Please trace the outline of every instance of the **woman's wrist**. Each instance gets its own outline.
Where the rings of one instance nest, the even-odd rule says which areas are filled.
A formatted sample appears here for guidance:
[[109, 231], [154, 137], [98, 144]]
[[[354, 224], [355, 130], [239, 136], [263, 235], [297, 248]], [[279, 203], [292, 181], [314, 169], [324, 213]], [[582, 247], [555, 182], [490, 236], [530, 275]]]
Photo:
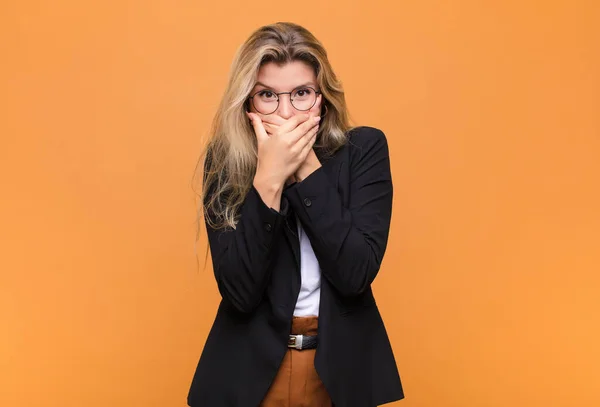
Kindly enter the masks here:
[[280, 205], [281, 197], [283, 190], [283, 185], [282, 183], [272, 179], [263, 177], [259, 174], [256, 174], [253, 181], [253, 187], [257, 190], [263, 201], [266, 205], [278, 211], [280, 210]]
[[294, 183], [298, 181], [297, 180], [294, 174], [291, 174], [286, 181], [286, 185], [289, 185]]
[[302, 181], [315, 171], [321, 167], [321, 164], [313, 150], [311, 151], [304, 163], [300, 166], [294, 175], [296, 182], [301, 182]]

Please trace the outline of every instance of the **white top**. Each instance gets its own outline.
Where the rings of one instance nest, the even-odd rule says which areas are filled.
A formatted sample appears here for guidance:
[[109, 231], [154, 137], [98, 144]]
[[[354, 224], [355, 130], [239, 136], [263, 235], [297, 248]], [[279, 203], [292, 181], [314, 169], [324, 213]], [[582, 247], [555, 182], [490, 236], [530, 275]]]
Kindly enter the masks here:
[[318, 261], [315, 255], [308, 237], [304, 232], [299, 219], [296, 214], [296, 221], [298, 229], [298, 234], [300, 242], [300, 255], [301, 287], [295, 307], [294, 316], [318, 316], [320, 297], [321, 273]]

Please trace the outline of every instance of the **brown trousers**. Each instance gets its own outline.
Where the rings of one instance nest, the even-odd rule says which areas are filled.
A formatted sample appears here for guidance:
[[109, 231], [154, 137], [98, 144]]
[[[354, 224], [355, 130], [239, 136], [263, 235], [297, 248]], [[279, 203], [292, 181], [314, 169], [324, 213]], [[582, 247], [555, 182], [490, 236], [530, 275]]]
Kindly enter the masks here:
[[[292, 348], [288, 348], [279, 370], [265, 397], [259, 407], [333, 407], [330, 398], [314, 367], [314, 360], [316, 349], [309, 349], [299, 350]], [[306, 317], [293, 317], [291, 335], [317, 335], [318, 316], [308, 316]]]

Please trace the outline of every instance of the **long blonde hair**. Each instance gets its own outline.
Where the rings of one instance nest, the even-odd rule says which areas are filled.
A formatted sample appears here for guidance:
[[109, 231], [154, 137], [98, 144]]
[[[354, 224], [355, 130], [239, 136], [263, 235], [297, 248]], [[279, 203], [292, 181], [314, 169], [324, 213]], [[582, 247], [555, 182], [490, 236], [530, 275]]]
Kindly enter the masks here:
[[217, 229], [228, 227], [235, 228], [239, 209], [251, 187], [257, 166], [257, 143], [254, 131], [245, 114], [249, 96], [256, 82], [259, 68], [268, 61], [280, 64], [299, 60], [307, 63], [315, 69], [318, 85], [323, 95], [321, 107], [325, 106], [326, 112], [322, 119], [315, 147], [324, 154], [331, 154], [346, 143], [346, 132], [352, 129], [342, 86], [333, 71], [323, 46], [306, 28], [290, 22], [278, 22], [258, 28], [238, 49], [231, 66], [228, 83], [213, 120], [208, 140], [197, 163], [194, 176], [195, 184], [203, 176], [197, 216], [197, 240], [200, 234], [202, 212], [209, 227]]

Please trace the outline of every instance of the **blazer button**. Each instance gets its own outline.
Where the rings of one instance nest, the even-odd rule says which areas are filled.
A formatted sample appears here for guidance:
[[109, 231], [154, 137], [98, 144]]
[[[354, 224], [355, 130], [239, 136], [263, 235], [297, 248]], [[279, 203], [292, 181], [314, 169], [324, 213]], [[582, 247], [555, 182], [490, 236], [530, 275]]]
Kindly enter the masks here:
[[303, 202], [304, 202], [305, 206], [310, 207], [312, 204], [311, 200], [309, 198], [305, 198]]
[[271, 232], [272, 228], [272, 225], [270, 223], [266, 223], [264, 226], [266, 231]]

